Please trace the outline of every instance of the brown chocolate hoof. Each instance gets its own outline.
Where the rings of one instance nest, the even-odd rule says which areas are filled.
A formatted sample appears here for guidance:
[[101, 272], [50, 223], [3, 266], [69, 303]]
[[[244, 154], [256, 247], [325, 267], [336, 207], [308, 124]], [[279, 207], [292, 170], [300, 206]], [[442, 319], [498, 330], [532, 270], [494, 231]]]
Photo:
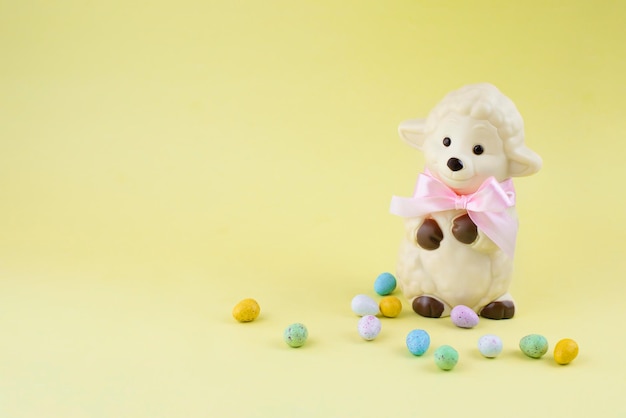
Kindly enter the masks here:
[[498, 320], [503, 319], [509, 319], [513, 317], [515, 312], [515, 306], [513, 301], [496, 301], [487, 305], [481, 310], [480, 315], [485, 318]]
[[416, 240], [419, 246], [426, 250], [434, 250], [440, 247], [440, 243], [443, 239], [443, 233], [441, 229], [435, 220], [431, 218], [425, 219], [421, 226], [417, 229]]
[[444, 305], [439, 301], [433, 298], [426, 296], [421, 296], [413, 300], [412, 306], [414, 311], [418, 314], [425, 317], [434, 318], [440, 318], [444, 310]]
[[476, 240], [478, 236], [478, 232], [477, 227], [471, 219], [467, 213], [453, 220], [452, 232], [455, 238], [462, 243], [467, 244], [471, 244]]

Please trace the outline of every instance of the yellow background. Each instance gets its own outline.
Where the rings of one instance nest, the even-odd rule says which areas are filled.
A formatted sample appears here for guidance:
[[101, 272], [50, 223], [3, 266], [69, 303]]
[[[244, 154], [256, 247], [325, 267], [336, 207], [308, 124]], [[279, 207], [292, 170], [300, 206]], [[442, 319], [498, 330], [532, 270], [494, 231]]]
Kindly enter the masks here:
[[[1, 1], [0, 17], [0, 417], [401, 417], [428, 414], [479, 416], [494, 413], [515, 416], [625, 416], [624, 294], [626, 290], [625, 217], [626, 87], [625, 27], [626, 3], [613, 1], [512, 2], [362, 1]], [[515, 102], [525, 119], [528, 146], [544, 157], [544, 169], [532, 177], [516, 179], [520, 225], [513, 290], [519, 311], [512, 321], [483, 321], [473, 330], [457, 329], [448, 319], [430, 320], [416, 316], [407, 305], [398, 319], [383, 319], [383, 333], [373, 343], [360, 340], [349, 302], [358, 292], [375, 296], [372, 285], [379, 272], [393, 271], [403, 222], [387, 212], [391, 195], [409, 195], [423, 163], [421, 154], [401, 142], [395, 131], [400, 120], [424, 116], [446, 92], [480, 80], [494, 83]], [[550, 352], [540, 360], [525, 358], [516, 347], [520, 337], [539, 332], [550, 340]], [[403, 344], [407, 332], [420, 327], [431, 333], [432, 347], [424, 357], [412, 357]], [[569, 336], [580, 343], [580, 355], [570, 366], [558, 366], [551, 357], [555, 342]], [[460, 362], [451, 373], [438, 370], [431, 359], [435, 346], [450, 343], [460, 351]], [[486, 333], [500, 334], [506, 349], [495, 361], [482, 358], [476, 348], [477, 338]], [[261, 304], [261, 318], [241, 325], [230, 316], [234, 304], [250, 296]], [[293, 321], [308, 325], [310, 340], [301, 349], [291, 349], [282, 342], [282, 330]]]

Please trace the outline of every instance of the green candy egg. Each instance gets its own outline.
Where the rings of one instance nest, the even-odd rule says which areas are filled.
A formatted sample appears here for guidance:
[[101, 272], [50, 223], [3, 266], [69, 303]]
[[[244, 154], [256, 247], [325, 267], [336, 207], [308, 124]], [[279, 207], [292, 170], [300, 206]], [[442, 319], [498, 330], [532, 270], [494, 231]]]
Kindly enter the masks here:
[[531, 334], [524, 337], [520, 340], [519, 346], [522, 352], [529, 357], [537, 359], [543, 356], [548, 350], [548, 343], [547, 339], [543, 336], [538, 334]]
[[448, 345], [445, 345], [438, 347], [434, 354], [435, 363], [440, 369], [448, 371], [454, 368], [458, 361], [459, 357], [458, 352], [452, 347]]
[[284, 332], [283, 336], [284, 340], [290, 347], [297, 348], [302, 346], [306, 341], [308, 337], [308, 331], [305, 325], [301, 323], [294, 323], [287, 327]]

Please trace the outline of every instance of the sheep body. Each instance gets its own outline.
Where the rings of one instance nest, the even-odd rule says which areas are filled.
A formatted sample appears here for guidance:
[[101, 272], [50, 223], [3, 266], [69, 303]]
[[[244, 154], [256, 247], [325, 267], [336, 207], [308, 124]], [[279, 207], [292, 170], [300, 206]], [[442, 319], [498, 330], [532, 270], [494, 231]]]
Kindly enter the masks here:
[[[462, 211], [446, 211], [430, 215], [440, 226], [449, 225], [448, 229], [444, 231], [444, 238], [437, 250], [427, 251], [416, 245], [414, 237], [423, 221], [423, 217], [407, 218], [405, 226], [407, 232], [401, 243], [396, 270], [399, 288], [410, 302], [420, 296], [432, 296], [444, 303], [445, 308], [443, 316], [447, 316], [451, 308], [458, 305], [468, 306], [478, 313], [489, 303], [504, 296], [509, 300], [513, 300], [506, 296], [512, 279], [513, 260], [507, 256], [486, 237], [480, 233], [476, 244], [468, 246], [452, 238], [451, 228], [452, 220], [463, 213]], [[486, 250], [478, 250], [482, 246], [487, 246]]]

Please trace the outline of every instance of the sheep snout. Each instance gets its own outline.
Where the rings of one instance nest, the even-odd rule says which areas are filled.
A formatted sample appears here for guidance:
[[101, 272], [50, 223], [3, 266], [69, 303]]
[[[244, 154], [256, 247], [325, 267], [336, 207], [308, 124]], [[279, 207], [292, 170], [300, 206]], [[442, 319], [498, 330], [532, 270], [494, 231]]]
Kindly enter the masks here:
[[457, 158], [453, 157], [449, 159], [447, 163], [447, 167], [454, 172], [456, 172], [462, 170], [464, 166], [462, 161]]

